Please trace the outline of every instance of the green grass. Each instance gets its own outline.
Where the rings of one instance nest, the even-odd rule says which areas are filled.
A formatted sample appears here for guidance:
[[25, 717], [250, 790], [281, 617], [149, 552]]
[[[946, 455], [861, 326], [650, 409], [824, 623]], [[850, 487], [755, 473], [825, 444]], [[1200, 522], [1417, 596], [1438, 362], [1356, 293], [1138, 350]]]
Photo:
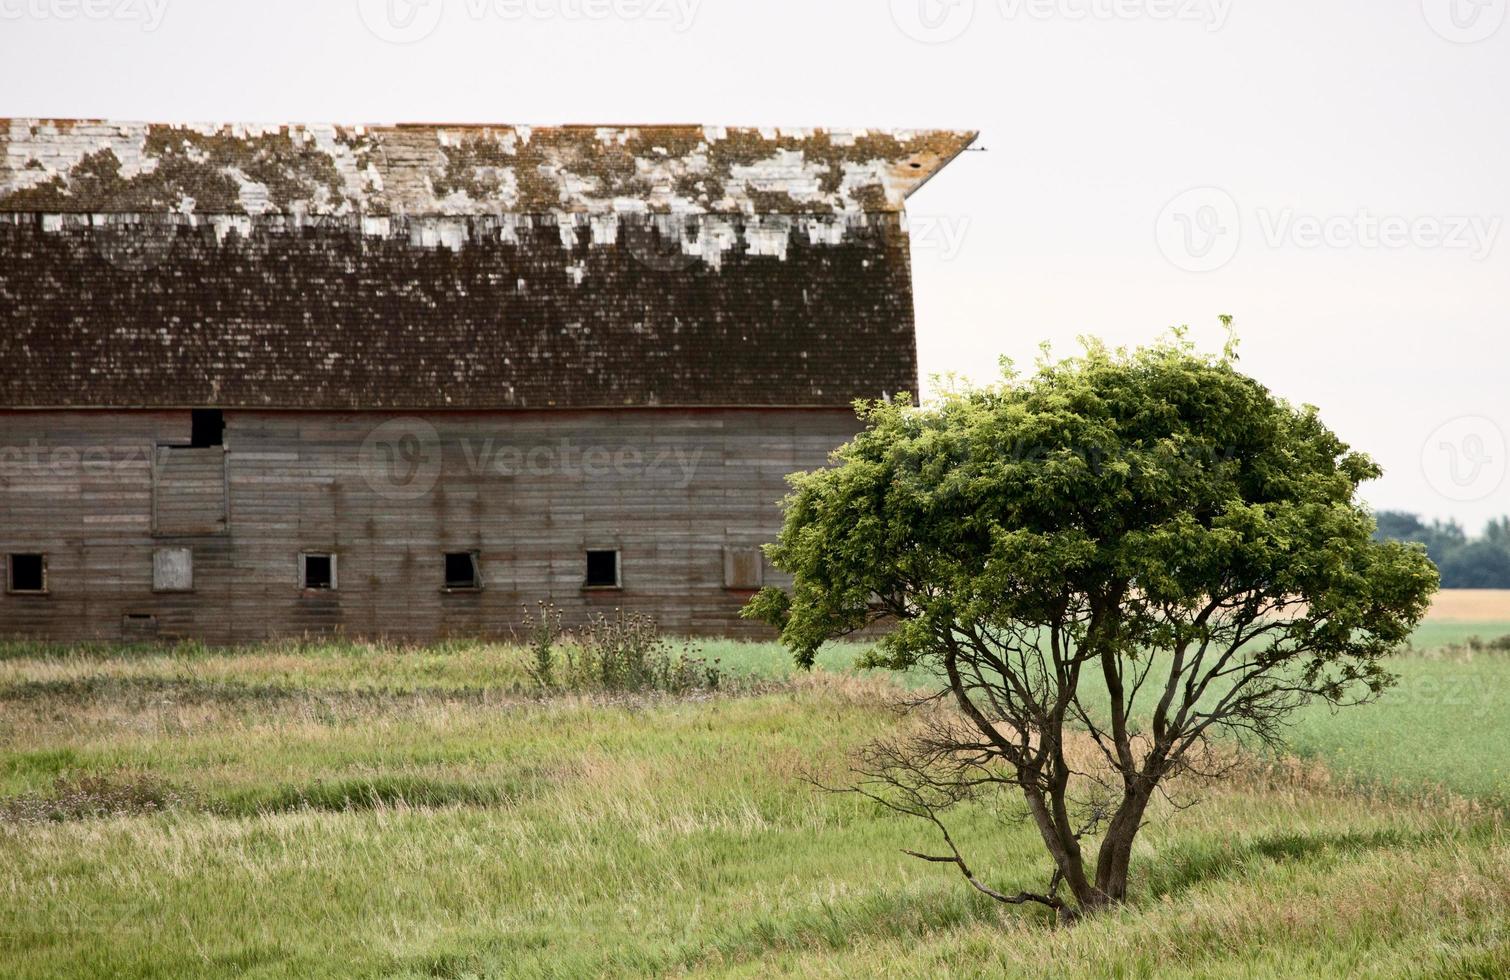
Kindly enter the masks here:
[[[0, 650], [0, 976], [553, 976], [698, 975], [1163, 977], [1345, 975], [1494, 977], [1510, 973], [1510, 835], [1504, 826], [1510, 658], [1409, 655], [1395, 664], [1406, 682], [1380, 704], [1337, 714], [1310, 712], [1295, 729], [1305, 761], [1250, 769], [1190, 810], [1160, 812], [1138, 845], [1130, 906], [1072, 929], [1055, 929], [1036, 911], [1004, 910], [974, 895], [953, 873], [903, 857], [900, 847], [936, 847], [926, 827], [808, 786], [803, 774], [838, 775], [851, 748], [896, 724], [884, 682], [832, 670], [735, 695], [686, 701], [534, 699], [517, 650], [471, 643], [417, 650], [296, 644], [243, 651]], [[982, 807], [959, 813], [957, 831], [979, 871], [1001, 888], [1042, 887], [1048, 869], [1033, 832], [1005, 813]], [[789, 659], [775, 647], [721, 643], [707, 650], [736, 672], [790, 679]], [[115, 812], [106, 818], [21, 819], [60, 793]], [[855, 647], [834, 647], [822, 659], [835, 669], [853, 663]]]
[[1428, 621], [1419, 626], [1410, 644], [1415, 648], [1424, 651], [1433, 651], [1453, 645], [1459, 645], [1472, 638], [1490, 639], [1510, 635], [1510, 622], [1478, 622]]
[[[1441, 789], [1510, 810], [1510, 653], [1490, 654], [1407, 655], [1391, 662], [1391, 669], [1400, 679], [1376, 704], [1334, 711], [1321, 706], [1307, 709], [1297, 719], [1288, 741], [1299, 755], [1323, 761], [1335, 773], [1358, 784], [1408, 793]], [[1510, 634], [1507, 628], [1485, 636]]]

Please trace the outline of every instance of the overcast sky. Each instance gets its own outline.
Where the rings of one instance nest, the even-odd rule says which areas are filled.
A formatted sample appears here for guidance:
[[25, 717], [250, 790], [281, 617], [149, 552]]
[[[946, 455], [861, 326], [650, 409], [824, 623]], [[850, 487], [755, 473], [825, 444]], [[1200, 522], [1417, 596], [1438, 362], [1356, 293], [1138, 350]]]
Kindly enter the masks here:
[[1317, 404], [1336, 431], [1385, 465], [1387, 477], [1367, 489], [1372, 503], [1479, 524], [1510, 509], [1506, 438], [1510, 423], [1510, 35], [1504, 0], [431, 0], [0, 0], [0, 115], [200, 121], [607, 123], [665, 122], [852, 127], [979, 128], [987, 152], [966, 154], [912, 199], [919, 342], [924, 376], [949, 371], [988, 380], [1003, 353], [1030, 365], [1041, 340], [1066, 353], [1083, 332], [1126, 344], [1149, 341], [1177, 322], [1218, 345], [1217, 314], [1237, 316], [1245, 368], [1288, 398]]

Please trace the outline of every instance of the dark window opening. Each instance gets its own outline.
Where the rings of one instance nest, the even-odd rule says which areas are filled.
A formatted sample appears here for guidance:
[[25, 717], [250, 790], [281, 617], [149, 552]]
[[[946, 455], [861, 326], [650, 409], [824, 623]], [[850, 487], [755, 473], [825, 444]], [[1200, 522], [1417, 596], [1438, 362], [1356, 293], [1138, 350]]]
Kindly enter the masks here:
[[619, 552], [614, 550], [589, 550], [586, 554], [586, 588], [619, 588], [620, 583]]
[[224, 442], [224, 431], [225, 425], [222, 411], [213, 409], [192, 410], [191, 448], [205, 448], [222, 446]]
[[481, 588], [481, 579], [477, 552], [464, 552], [462, 553], [446, 553], [445, 558], [445, 589], [450, 590], [476, 590]]
[[312, 554], [302, 554], [302, 587], [308, 590], [332, 590], [336, 589], [335, 564], [335, 556], [330, 554]]
[[7, 580], [7, 591], [14, 593], [46, 593], [45, 557], [41, 554], [10, 554], [7, 560], [8, 575]]

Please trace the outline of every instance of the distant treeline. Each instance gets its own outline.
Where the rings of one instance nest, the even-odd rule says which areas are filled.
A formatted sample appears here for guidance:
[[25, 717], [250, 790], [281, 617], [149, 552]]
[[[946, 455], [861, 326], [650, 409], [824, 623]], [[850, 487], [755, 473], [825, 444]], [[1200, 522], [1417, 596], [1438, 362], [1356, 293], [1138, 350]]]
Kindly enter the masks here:
[[1471, 539], [1456, 521], [1426, 523], [1415, 515], [1394, 510], [1377, 513], [1378, 538], [1417, 542], [1425, 545], [1429, 556], [1441, 570], [1443, 588], [1470, 589], [1510, 589], [1510, 516], [1491, 522], [1481, 536]]

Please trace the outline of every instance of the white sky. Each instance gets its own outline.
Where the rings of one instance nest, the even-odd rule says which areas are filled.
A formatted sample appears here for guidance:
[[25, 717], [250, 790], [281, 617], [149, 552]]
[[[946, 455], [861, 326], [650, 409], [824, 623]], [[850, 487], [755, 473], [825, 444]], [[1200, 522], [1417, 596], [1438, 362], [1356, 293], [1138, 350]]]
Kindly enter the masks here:
[[[986, 380], [1002, 353], [1029, 365], [1043, 339], [1067, 353], [1081, 332], [1128, 344], [1150, 340], [1172, 323], [1189, 323], [1217, 344], [1216, 314], [1237, 315], [1246, 369], [1289, 398], [1316, 403], [1331, 426], [1388, 470], [1367, 494], [1375, 504], [1461, 519], [1472, 528], [1510, 508], [1505, 439], [1510, 420], [1510, 130], [1510, 35], [1505, 0], [430, 0], [411, 6], [404, 0], [0, 0], [0, 114], [179, 121], [686, 122], [727, 124], [979, 128], [989, 152], [965, 155], [913, 198], [919, 340], [924, 375], [950, 370]], [[409, 17], [421, 40], [393, 45], [373, 32], [395, 34]]]

